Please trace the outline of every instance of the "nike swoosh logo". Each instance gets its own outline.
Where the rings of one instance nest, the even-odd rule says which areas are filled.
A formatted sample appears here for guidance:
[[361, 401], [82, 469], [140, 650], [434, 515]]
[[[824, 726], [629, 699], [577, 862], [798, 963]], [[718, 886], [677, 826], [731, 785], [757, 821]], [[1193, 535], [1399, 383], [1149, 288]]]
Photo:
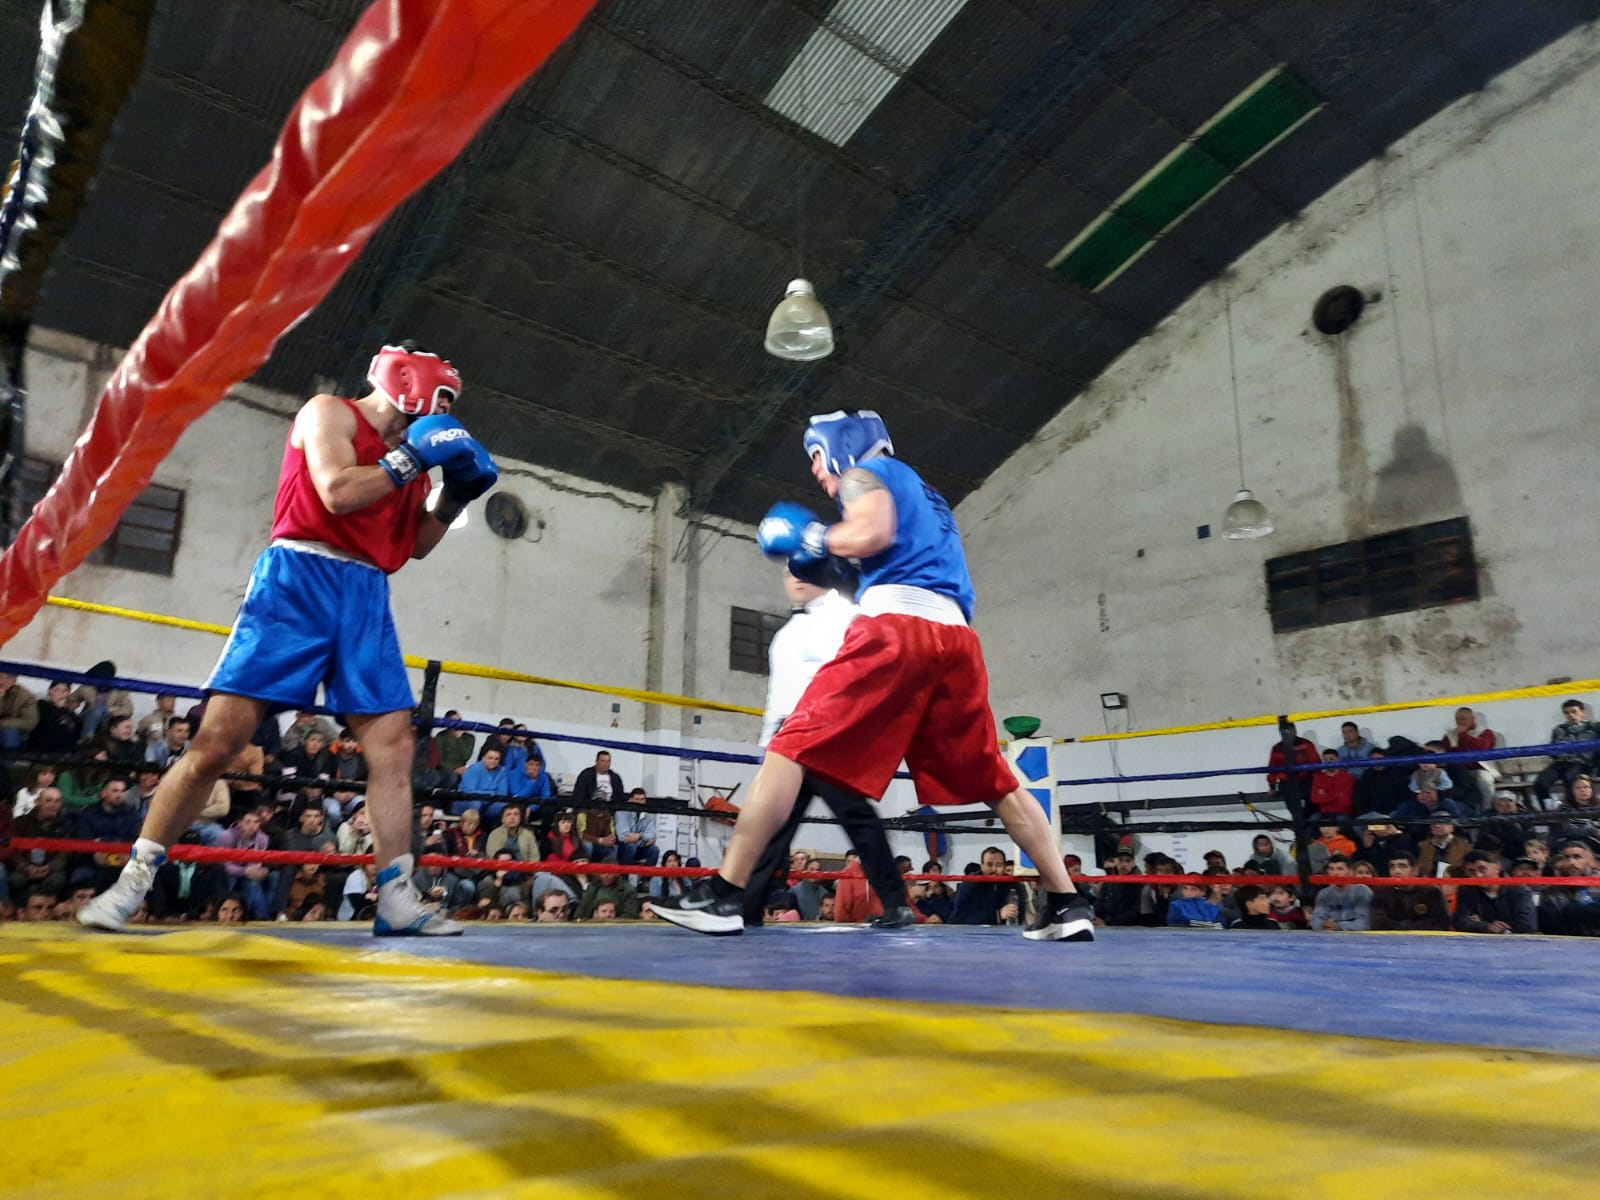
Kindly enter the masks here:
[[702, 900], [693, 900], [686, 898], [679, 903], [680, 909], [687, 910], [697, 910], [709, 908], [715, 902], [715, 898], [709, 898]]

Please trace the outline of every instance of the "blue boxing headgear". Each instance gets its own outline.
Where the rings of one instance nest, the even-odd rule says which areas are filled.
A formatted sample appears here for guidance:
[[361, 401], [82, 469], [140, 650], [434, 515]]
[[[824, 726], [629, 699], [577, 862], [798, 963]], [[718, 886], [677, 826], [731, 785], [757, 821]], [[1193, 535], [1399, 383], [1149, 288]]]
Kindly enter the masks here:
[[884, 422], [875, 411], [865, 410], [851, 413], [840, 410], [832, 413], [813, 416], [804, 435], [803, 443], [808, 459], [821, 452], [826, 470], [832, 475], [838, 477], [851, 467], [879, 454], [893, 455], [894, 449]]

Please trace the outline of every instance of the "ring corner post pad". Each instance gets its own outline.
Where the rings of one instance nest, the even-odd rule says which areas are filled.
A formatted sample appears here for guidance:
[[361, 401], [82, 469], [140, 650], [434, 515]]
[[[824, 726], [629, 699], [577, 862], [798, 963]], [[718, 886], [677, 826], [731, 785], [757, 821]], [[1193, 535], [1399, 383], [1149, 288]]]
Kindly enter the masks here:
[[[1055, 768], [1056, 751], [1053, 737], [1036, 735], [1025, 738], [1013, 738], [1003, 747], [1003, 754], [1020, 786], [1038, 802], [1059, 844], [1060, 833], [1054, 793], [1057, 774]], [[1019, 869], [1036, 869], [1036, 863], [1013, 842], [1008, 842], [1010, 856], [1017, 864]]]

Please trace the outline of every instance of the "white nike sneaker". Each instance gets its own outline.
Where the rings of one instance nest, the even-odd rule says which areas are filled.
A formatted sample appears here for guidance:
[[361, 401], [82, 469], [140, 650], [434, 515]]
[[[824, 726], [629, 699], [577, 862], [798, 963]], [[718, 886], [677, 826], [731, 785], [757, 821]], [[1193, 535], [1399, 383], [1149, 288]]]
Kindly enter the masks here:
[[410, 879], [414, 861], [410, 854], [401, 856], [379, 873], [376, 880], [378, 895], [373, 930], [374, 936], [455, 936], [464, 933], [462, 925], [428, 908]]
[[156, 868], [135, 858], [130, 858], [111, 887], [80, 907], [76, 914], [78, 922], [84, 926], [112, 932], [124, 932], [128, 922], [138, 911], [153, 883]]

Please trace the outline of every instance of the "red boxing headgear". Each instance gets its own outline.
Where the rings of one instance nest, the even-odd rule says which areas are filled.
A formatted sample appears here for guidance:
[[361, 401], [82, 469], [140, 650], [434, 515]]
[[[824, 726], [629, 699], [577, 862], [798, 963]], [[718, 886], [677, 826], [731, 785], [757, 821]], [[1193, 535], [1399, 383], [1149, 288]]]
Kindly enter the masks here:
[[411, 417], [427, 416], [437, 411], [441, 397], [447, 396], [452, 404], [459, 398], [462, 385], [459, 372], [446, 360], [435, 354], [417, 349], [408, 342], [397, 346], [384, 346], [371, 362], [367, 377], [369, 383], [384, 393], [399, 411]]

